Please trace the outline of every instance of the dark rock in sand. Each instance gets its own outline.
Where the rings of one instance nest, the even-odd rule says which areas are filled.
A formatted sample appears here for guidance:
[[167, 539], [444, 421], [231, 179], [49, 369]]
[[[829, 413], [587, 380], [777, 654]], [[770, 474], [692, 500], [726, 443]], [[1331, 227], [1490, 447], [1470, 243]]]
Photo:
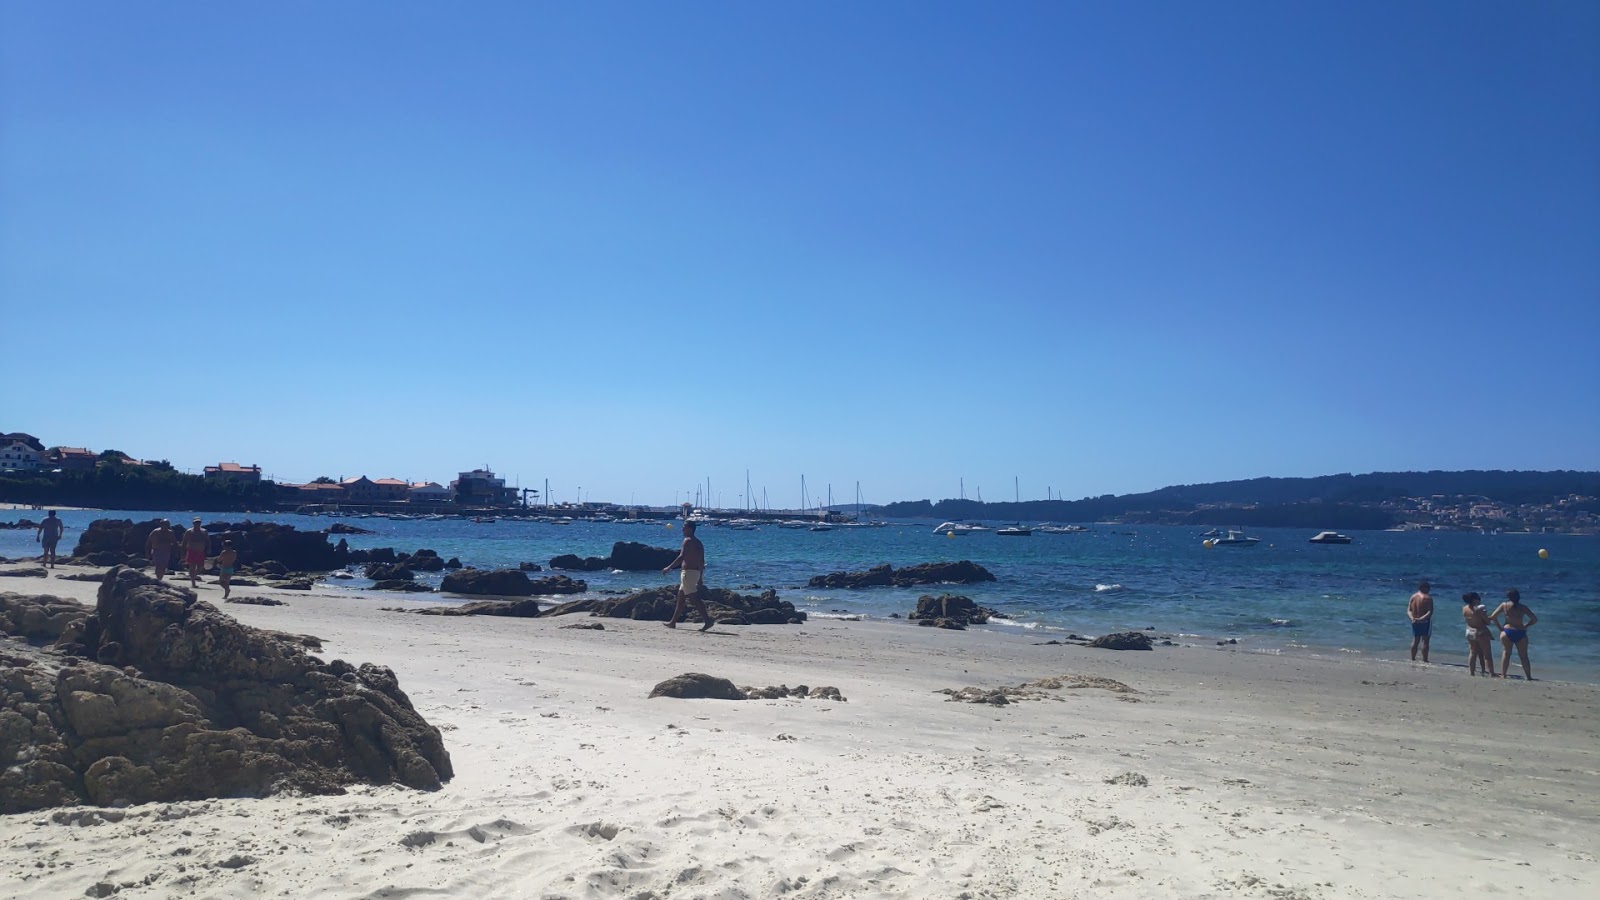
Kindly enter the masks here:
[[0, 570], [0, 577], [34, 577], [43, 578], [48, 577], [48, 571], [43, 567], [30, 567], [17, 569]]
[[531, 618], [540, 616], [540, 611], [537, 601], [532, 599], [509, 601], [479, 601], [458, 606], [428, 607], [417, 609], [400, 609], [392, 610], [423, 615], [450, 616], [475, 616], [482, 615]]
[[102, 581], [104, 577], [104, 573], [84, 573], [62, 574], [58, 573], [55, 577], [62, 580], [90, 582], [98, 582]]
[[581, 622], [562, 626], [559, 628], [566, 629], [595, 630], [605, 630], [604, 624], [597, 622]]
[[934, 562], [896, 569], [886, 563], [862, 572], [838, 572], [812, 577], [808, 583], [809, 587], [849, 589], [888, 586], [911, 586], [944, 583], [968, 584], [995, 580], [994, 576], [980, 565], [965, 560], [957, 562]]
[[665, 697], [683, 699], [706, 699], [743, 700], [747, 697], [730, 680], [699, 673], [687, 673], [659, 683], [650, 691], [649, 698]]
[[279, 599], [267, 597], [245, 596], [226, 598], [223, 602], [228, 603], [247, 605], [268, 606], [284, 606], [288, 603]]
[[[308, 591], [311, 590], [313, 585], [312, 581], [308, 579], [296, 579], [277, 583], [271, 586], [281, 590]], [[239, 582], [232, 582], [236, 584]]]
[[935, 617], [922, 618], [918, 622], [918, 626], [929, 627], [934, 627], [953, 630], [965, 630], [967, 624], [962, 620], [941, 616]]
[[[795, 609], [792, 603], [780, 599], [775, 591], [769, 590], [758, 596], [750, 596], [719, 588], [702, 588], [701, 595], [714, 621], [720, 624], [747, 625], [799, 624], [806, 620], [806, 612]], [[674, 587], [664, 586], [636, 592], [619, 598], [587, 598], [553, 607], [544, 614], [552, 616], [586, 612], [594, 616], [651, 621], [670, 621], [678, 590]], [[698, 614], [690, 603], [687, 615], [697, 620]]]
[[[939, 596], [925, 595], [919, 597], [916, 610], [910, 614], [909, 619], [920, 624], [929, 624], [929, 620], [948, 619], [956, 622], [960, 626], [985, 624], [990, 617], [1006, 618], [993, 610], [976, 605], [971, 599], [964, 596], [944, 594]], [[949, 627], [944, 624], [937, 627]]]
[[1124, 632], [1100, 636], [1090, 641], [1087, 646], [1097, 648], [1119, 650], [1152, 650], [1152, 642], [1149, 636], [1142, 632]]
[[614, 543], [609, 558], [590, 557], [581, 558], [573, 554], [564, 554], [550, 560], [550, 568], [583, 571], [598, 571], [610, 569], [620, 569], [626, 571], [644, 571], [659, 570], [670, 564], [677, 556], [678, 550], [658, 548], [635, 542], [622, 541]]
[[328, 795], [358, 782], [436, 789], [454, 773], [438, 731], [421, 719], [387, 667], [318, 661], [302, 648], [310, 639], [246, 627], [188, 592], [122, 567], [109, 572], [94, 609], [49, 598], [3, 597], [4, 631], [41, 642], [57, 631], [53, 648], [8, 645], [0, 660], [0, 815], [54, 806], [92, 804], [104, 806], [267, 795], [283, 791]]
[[434, 592], [431, 587], [408, 580], [400, 579], [377, 581], [373, 586], [374, 590], [409, 592]]
[[588, 590], [585, 582], [560, 575], [531, 581], [523, 571], [509, 569], [493, 570], [461, 569], [445, 576], [440, 588], [442, 592], [499, 596], [524, 596], [580, 593]]
[[250, 567], [254, 574], [265, 576], [280, 577], [288, 575], [290, 570], [288, 566], [276, 560], [265, 560]]

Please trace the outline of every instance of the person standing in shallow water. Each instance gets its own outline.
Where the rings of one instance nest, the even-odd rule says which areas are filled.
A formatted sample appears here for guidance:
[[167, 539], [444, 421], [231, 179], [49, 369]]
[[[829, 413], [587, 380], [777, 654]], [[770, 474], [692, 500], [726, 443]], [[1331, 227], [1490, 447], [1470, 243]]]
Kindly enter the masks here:
[[65, 525], [53, 509], [48, 511], [44, 520], [38, 526], [36, 530], [36, 541], [42, 543], [43, 552], [42, 563], [49, 568], [56, 568], [57, 546], [63, 534]]
[[684, 538], [679, 555], [661, 571], [666, 574], [676, 567], [681, 567], [680, 583], [673, 614], [670, 621], [664, 623], [667, 628], [675, 628], [685, 611], [686, 600], [691, 600], [704, 621], [701, 631], [710, 630], [714, 623], [700, 594], [703, 587], [703, 574], [705, 566], [704, 546], [696, 536], [697, 524], [687, 520], [683, 526]]
[[1500, 626], [1500, 640], [1502, 645], [1501, 676], [1509, 677], [1510, 655], [1513, 647], [1517, 650], [1521, 666], [1528, 681], [1533, 681], [1527, 650], [1527, 631], [1538, 623], [1538, 618], [1529, 607], [1521, 603], [1519, 590], [1511, 589], [1506, 592], [1507, 599], [1490, 616], [1497, 621], [1501, 615], [1505, 616], [1505, 624]]
[[1407, 615], [1412, 627], [1413, 641], [1411, 647], [1411, 660], [1416, 661], [1420, 646], [1423, 663], [1429, 662], [1429, 650], [1431, 634], [1431, 619], [1434, 607], [1430, 584], [1423, 580], [1408, 602]]
[[157, 580], [163, 580], [170, 562], [175, 539], [175, 535], [167, 519], [163, 519], [147, 538], [145, 550], [154, 567]]

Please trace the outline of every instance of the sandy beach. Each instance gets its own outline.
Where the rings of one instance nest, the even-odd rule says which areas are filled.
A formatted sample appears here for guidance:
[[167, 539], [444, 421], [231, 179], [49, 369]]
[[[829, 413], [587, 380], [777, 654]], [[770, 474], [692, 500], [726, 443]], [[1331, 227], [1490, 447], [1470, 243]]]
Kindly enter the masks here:
[[[407, 602], [392, 597], [242, 588], [236, 594], [281, 597], [287, 606], [220, 605], [220, 589], [207, 583], [199, 593], [247, 624], [320, 636], [325, 658], [390, 665], [419, 711], [442, 730], [458, 775], [439, 792], [362, 787], [343, 795], [143, 805], [100, 815], [81, 808], [0, 817], [0, 884], [6, 897], [674, 897], [1331, 897], [1594, 896], [1600, 875], [1600, 689], [1584, 684], [1471, 679], [1442, 640], [1434, 665], [1263, 655], [1202, 646], [1125, 653], [1040, 643], [1042, 636], [981, 629], [957, 632], [892, 624], [815, 619], [802, 626], [719, 627], [707, 634], [628, 620], [417, 617], [378, 609]], [[743, 685], [834, 685], [848, 702], [808, 699], [730, 701], [646, 699], [655, 683], [686, 672], [712, 673]], [[1013, 685], [1058, 678], [1005, 706], [952, 702], [938, 690]], [[49, 578], [0, 578], [0, 590], [93, 600], [97, 584]], [[563, 628], [600, 621], [604, 631]]]

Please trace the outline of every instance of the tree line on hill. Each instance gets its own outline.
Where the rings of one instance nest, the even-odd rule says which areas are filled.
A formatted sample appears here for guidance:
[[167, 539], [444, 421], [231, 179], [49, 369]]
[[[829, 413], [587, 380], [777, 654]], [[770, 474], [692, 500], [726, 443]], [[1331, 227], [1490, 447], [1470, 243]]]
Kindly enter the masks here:
[[1469, 496], [1510, 505], [1550, 503], [1570, 495], [1600, 496], [1600, 472], [1564, 471], [1538, 472], [1478, 470], [1345, 474], [1300, 478], [1263, 478], [1192, 485], [1178, 485], [1144, 493], [1066, 500], [985, 503], [966, 499], [903, 501], [880, 506], [878, 513], [889, 517], [1083, 522], [1116, 519], [1148, 523], [1369, 529], [1391, 527], [1401, 520], [1395, 512], [1375, 505], [1404, 498]]
[[211, 479], [179, 472], [164, 461], [145, 465], [132, 465], [104, 455], [93, 470], [52, 473], [43, 471], [13, 472], [0, 476], [0, 501], [25, 504], [77, 506], [114, 509], [176, 509], [200, 511], [242, 511], [274, 508], [278, 487], [271, 481], [251, 483]]

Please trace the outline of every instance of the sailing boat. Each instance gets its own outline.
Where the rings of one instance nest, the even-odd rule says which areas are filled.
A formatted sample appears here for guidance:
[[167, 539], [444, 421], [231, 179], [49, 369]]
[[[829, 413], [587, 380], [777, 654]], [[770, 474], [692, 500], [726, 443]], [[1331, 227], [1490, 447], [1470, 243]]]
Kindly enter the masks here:
[[[995, 532], [997, 536], [1031, 536], [1033, 532], [1031, 528], [1025, 528], [1020, 525], [1020, 521], [1018, 521], [1012, 526], [999, 529]], [[1020, 492], [1017, 479], [1014, 475], [1014, 493], [1015, 501], [1020, 507]]]

